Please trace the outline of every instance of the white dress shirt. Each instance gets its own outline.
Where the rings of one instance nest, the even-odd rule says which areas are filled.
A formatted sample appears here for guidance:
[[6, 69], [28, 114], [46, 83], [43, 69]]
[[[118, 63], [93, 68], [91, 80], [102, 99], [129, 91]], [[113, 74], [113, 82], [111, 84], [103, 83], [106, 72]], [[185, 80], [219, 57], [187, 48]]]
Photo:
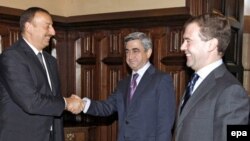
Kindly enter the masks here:
[[193, 93], [196, 89], [201, 83], [211, 72], [222, 64], [223, 64], [223, 63], [222, 59], [221, 59], [217, 61], [208, 65], [201, 69], [196, 72], [199, 76], [199, 78], [195, 84], [193, 89], [192, 93], [193, 95]]

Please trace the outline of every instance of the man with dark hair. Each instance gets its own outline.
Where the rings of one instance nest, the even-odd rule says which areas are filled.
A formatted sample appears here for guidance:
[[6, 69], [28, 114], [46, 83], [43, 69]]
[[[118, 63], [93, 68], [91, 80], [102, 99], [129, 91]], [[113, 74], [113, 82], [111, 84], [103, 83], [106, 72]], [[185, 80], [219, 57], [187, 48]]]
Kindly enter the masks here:
[[187, 88], [179, 107], [177, 118], [175, 133], [175, 141], [227, 141], [227, 125], [242, 124], [248, 124], [249, 107], [249, 103], [246, 91], [238, 80], [228, 71], [223, 63], [222, 58], [229, 44], [231, 37], [231, 28], [229, 22], [226, 17], [216, 14], [205, 14], [200, 16], [194, 17], [187, 21], [184, 27], [184, 33], [183, 35], [184, 41], [180, 49], [185, 52], [187, 61], [186, 65], [194, 70], [195, 72]]
[[51, 37], [55, 35], [55, 31], [52, 25], [52, 19], [49, 13], [44, 9], [36, 7], [32, 7], [23, 12], [20, 18], [20, 28], [22, 37], [15, 43], [1, 54], [0, 59], [0, 67], [1, 65], [0, 74], [0, 141], [64, 141], [63, 127], [61, 115], [65, 108], [74, 113], [80, 112], [83, 106], [80, 98], [74, 95], [69, 98], [63, 98], [60, 91], [60, 84], [57, 67], [57, 60], [43, 50], [49, 43]]

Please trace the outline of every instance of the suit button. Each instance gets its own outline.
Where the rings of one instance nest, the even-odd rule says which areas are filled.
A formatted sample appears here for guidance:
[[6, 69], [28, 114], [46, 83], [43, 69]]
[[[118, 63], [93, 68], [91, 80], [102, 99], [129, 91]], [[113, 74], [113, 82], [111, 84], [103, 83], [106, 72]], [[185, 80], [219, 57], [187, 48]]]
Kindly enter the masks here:
[[128, 124], [130, 123], [126, 120], [125, 123]]

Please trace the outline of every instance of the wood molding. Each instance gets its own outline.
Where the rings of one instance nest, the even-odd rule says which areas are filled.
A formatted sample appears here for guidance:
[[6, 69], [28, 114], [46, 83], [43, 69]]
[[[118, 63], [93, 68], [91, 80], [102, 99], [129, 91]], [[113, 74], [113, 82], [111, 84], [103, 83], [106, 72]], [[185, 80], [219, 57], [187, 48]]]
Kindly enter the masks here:
[[[121, 12], [107, 13], [97, 14], [85, 15], [75, 16], [65, 17], [56, 15], [52, 15], [54, 21], [56, 25], [65, 27], [65, 26], [69, 27], [73, 24], [74, 26], [91, 25], [94, 23], [103, 24], [107, 23], [109, 21], [116, 22], [120, 21], [119, 25], [121, 21], [125, 21], [127, 22], [130, 18], [130, 21], [136, 21], [145, 22], [140, 20], [142, 19], [155, 20], [168, 20], [168, 17], [172, 17], [172, 18], [176, 17], [180, 18], [180, 16], [184, 18], [185, 18], [189, 15], [188, 8], [184, 7], [177, 7], [175, 8], [156, 9], [148, 10], [143, 10], [133, 11]], [[0, 20], [10, 20], [18, 22], [20, 16], [23, 11], [24, 10], [13, 8], [11, 8], [0, 6]]]
[[94, 57], [81, 57], [83, 58], [79, 58], [75, 61], [79, 64], [84, 65], [91, 65], [89, 64], [94, 65], [96, 64], [96, 58]]
[[244, 16], [244, 23], [243, 32], [246, 33], [250, 33], [250, 25], [249, 27], [250, 23], [250, 16]]
[[188, 13], [188, 9], [185, 7], [177, 7], [175, 8], [156, 9], [150, 10], [141, 10], [133, 11], [121, 12], [109, 13], [97, 14], [87, 15], [77, 16], [73, 16], [66, 18], [66, 23], [74, 23], [83, 22], [102, 21], [113, 20], [132, 19], [150, 17], [159, 17], [174, 16], [185, 15]]
[[203, 13], [208, 10], [208, 3], [207, 1], [209, 0], [186, 0], [186, 6], [189, 11], [188, 13], [191, 13], [189, 14], [194, 16], [199, 15]]
[[104, 64], [111, 65], [122, 65], [123, 63], [123, 58], [121, 57], [107, 57], [102, 60], [102, 61]]
[[20, 15], [23, 11], [24, 10], [14, 8], [4, 7], [5, 6], [0, 6], [0, 15], [9, 15], [19, 17]]
[[19, 23], [19, 21], [20, 13], [23, 11], [19, 9], [15, 9], [6, 7], [0, 6], [0, 21], [1, 23], [12, 24], [18, 25]]

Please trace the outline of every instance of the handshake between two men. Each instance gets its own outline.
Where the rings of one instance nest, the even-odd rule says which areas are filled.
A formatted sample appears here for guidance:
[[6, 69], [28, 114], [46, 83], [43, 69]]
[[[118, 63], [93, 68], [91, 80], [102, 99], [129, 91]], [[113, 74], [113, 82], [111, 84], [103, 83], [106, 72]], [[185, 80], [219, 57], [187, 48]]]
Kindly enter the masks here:
[[64, 104], [66, 104], [65, 109], [68, 111], [72, 112], [73, 114], [77, 114], [81, 112], [82, 111], [83, 111], [85, 104], [83, 100], [78, 96], [73, 94], [74, 95], [69, 96], [71, 97], [65, 98], [64, 98], [66, 103]]

